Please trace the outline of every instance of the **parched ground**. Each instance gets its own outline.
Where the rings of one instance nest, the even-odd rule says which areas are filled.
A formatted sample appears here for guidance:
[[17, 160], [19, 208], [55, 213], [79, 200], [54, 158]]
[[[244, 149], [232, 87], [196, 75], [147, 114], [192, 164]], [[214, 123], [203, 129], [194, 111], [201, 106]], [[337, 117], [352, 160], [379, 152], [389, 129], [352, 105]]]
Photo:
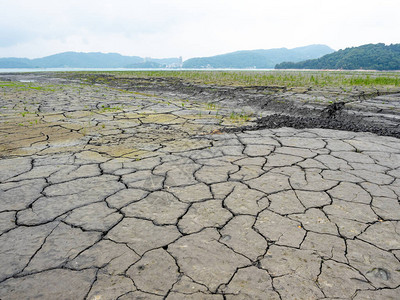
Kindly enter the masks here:
[[[215, 94], [200, 89], [190, 95], [168, 88], [162, 92], [131, 86], [91, 83], [29, 74], [3, 77], [0, 97], [0, 299], [323, 299], [398, 299], [400, 294], [400, 147], [398, 119], [399, 95], [377, 95], [364, 99], [351, 98], [352, 111], [301, 102], [301, 109], [311, 108], [310, 123], [322, 118], [328, 120], [326, 128], [341, 128], [341, 117], [362, 115], [362, 119], [349, 125], [354, 131], [374, 131], [378, 126], [391, 137], [372, 133], [319, 128], [305, 124], [296, 128], [282, 127], [281, 123], [306, 118], [271, 110], [280, 101], [251, 104], [248, 100], [258, 96], [252, 90], [248, 98], [243, 92]], [[292, 90], [278, 96], [298, 99]], [[354, 112], [363, 105], [356, 101], [370, 102], [369, 108]], [[238, 100], [230, 106], [229, 96]], [[16, 80], [36, 80], [30, 83]]]

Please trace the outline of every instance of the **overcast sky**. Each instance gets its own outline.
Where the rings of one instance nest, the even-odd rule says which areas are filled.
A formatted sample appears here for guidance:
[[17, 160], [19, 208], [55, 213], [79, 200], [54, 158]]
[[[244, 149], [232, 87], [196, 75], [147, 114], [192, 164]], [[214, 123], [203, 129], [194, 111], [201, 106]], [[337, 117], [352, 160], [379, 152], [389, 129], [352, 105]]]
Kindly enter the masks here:
[[200, 56], [210, 56], [238, 50], [252, 49], [291, 48], [313, 44], [325, 44], [336, 50], [368, 43], [400, 43], [400, 0], [394, 0], [257, 0], [111, 0], [69, 0], [65, 1], [45, 0], [0, 0], [0, 57], [21, 57], [36, 58], [67, 51], [92, 52], [114, 52], [126, 55], [158, 58], [183, 56], [184, 59]]

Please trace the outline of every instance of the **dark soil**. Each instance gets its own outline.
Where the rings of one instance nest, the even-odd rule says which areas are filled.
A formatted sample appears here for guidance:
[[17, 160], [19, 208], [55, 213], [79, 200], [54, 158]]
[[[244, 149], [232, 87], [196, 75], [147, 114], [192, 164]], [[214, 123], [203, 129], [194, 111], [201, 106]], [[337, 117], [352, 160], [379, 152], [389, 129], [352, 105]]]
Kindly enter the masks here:
[[247, 130], [253, 130], [268, 129], [286, 127], [290, 127], [299, 129], [310, 128], [317, 128], [341, 130], [356, 132], [369, 132], [384, 136], [391, 136], [400, 138], [400, 130], [399, 126], [386, 126], [383, 124], [380, 126], [371, 122], [366, 122], [361, 117], [346, 115], [348, 116], [343, 115], [337, 118], [313, 117], [301, 116], [296, 116], [280, 114], [275, 114], [257, 119], [257, 125], [247, 126], [239, 128], [228, 128], [224, 131], [231, 132], [235, 132]]

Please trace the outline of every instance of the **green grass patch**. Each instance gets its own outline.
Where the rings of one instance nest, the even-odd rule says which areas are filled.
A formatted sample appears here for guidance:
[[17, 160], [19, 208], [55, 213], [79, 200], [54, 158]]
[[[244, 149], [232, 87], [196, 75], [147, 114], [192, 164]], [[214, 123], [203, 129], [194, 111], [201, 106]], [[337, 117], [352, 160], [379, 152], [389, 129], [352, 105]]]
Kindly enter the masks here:
[[101, 112], [113, 112], [122, 110], [122, 107], [120, 106], [109, 107], [104, 105], [102, 105], [100, 111]]
[[127, 80], [130, 78], [146, 79], [147, 78], [166, 78], [180, 80], [193, 83], [209, 85], [242, 86], [246, 87], [257, 86], [303, 87], [318, 86], [318, 87], [333, 86], [337, 87], [342, 86], [348, 87], [353, 86], [378, 87], [400, 87], [400, 72], [358, 71], [277, 71], [275, 70], [267, 71], [181, 71], [173, 70], [175, 71], [121, 71], [101, 72], [89, 73], [81, 72], [82, 74], [100, 79], [102, 74], [107, 76], [107, 80], [101, 81], [109, 83], [115, 80]]
[[231, 112], [229, 119], [232, 121], [241, 121], [246, 122], [251, 118], [252, 114], [250, 113], [240, 112], [242, 113]]
[[28, 83], [18, 82], [9, 81], [3, 82], [5, 81], [0, 81], [0, 88], [17, 89], [15, 90], [22, 91], [27, 91], [31, 90], [42, 91], [48, 91], [52, 92], [56, 91], [56, 86], [52, 85], [40, 86], [42, 85], [36, 85], [32, 83]]

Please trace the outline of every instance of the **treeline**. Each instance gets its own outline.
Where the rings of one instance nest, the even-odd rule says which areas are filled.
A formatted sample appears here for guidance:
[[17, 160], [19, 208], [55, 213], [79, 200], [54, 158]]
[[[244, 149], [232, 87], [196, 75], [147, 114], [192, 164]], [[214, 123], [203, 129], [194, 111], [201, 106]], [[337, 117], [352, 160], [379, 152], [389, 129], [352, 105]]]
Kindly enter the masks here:
[[377, 44], [369, 44], [337, 51], [317, 59], [313, 59], [300, 62], [286, 62], [280, 63], [275, 66], [276, 69], [340, 69], [353, 70], [357, 69], [374, 70], [400, 70], [400, 44], [396, 44], [386, 45], [382, 43]]
[[272, 69], [278, 63], [285, 61], [301, 61], [313, 58], [317, 58], [329, 53], [335, 51], [326, 45], [308, 45], [310, 46], [299, 47], [291, 49], [283, 48], [251, 50], [244, 50], [208, 57], [201, 57], [188, 59], [183, 64], [183, 68], [203, 68], [207, 69], [218, 68], [257, 69]]
[[73, 68], [153, 68], [176, 67], [180, 67], [181, 63], [181, 58], [166, 58], [162, 59], [144, 58], [137, 56], [124, 56], [117, 53], [108, 53], [92, 52], [88, 53], [76, 52], [64, 52], [40, 58], [33, 59], [21, 58], [0, 58], [0, 68], [62, 68], [66, 67]]

